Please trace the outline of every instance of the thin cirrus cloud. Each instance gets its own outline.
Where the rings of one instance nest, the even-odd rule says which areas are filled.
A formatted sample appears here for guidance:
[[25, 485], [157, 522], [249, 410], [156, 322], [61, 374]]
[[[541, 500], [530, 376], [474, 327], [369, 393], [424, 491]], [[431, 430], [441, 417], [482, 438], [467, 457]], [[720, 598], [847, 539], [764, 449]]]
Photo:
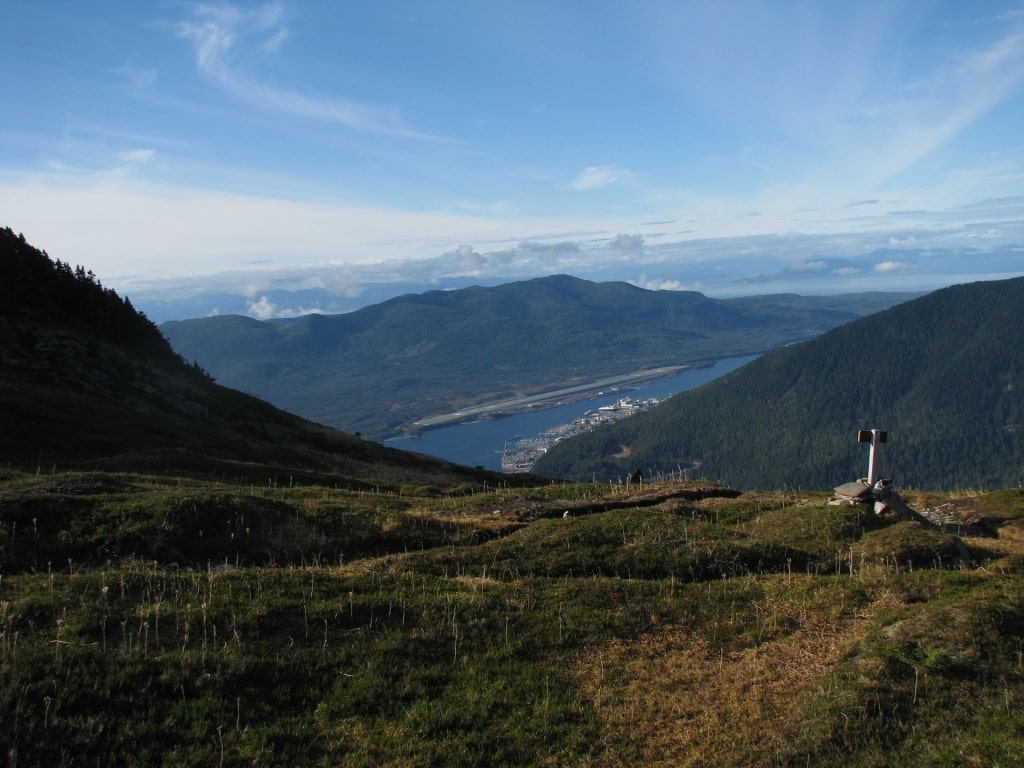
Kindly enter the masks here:
[[286, 8], [282, 3], [276, 2], [250, 9], [229, 5], [198, 4], [194, 7], [192, 17], [173, 26], [177, 35], [192, 42], [197, 68], [211, 82], [234, 99], [308, 119], [339, 124], [355, 130], [410, 139], [435, 139], [439, 138], [414, 130], [403, 123], [397, 107], [372, 105], [327, 95], [311, 94], [263, 82], [248, 75], [237, 62], [239, 47], [252, 45], [265, 52], [272, 52], [283, 44], [290, 34], [284, 20]]
[[951, 60], [876, 101], [867, 101], [852, 119], [863, 121], [863, 132], [858, 139], [875, 138], [849, 153], [853, 161], [851, 178], [862, 187], [877, 188], [920, 166], [925, 160], [941, 149], [950, 145], [994, 108], [1008, 100], [1024, 83], [1024, 15], [1015, 15], [1006, 19], [1008, 27], [1004, 33], [986, 44], [961, 51]]
[[599, 166], [587, 166], [573, 179], [566, 185], [570, 188], [579, 191], [586, 191], [604, 188], [612, 185], [626, 182], [631, 180], [632, 174], [616, 165], [601, 165]]
[[145, 148], [143, 149], [127, 150], [119, 154], [118, 157], [121, 161], [129, 163], [142, 163], [150, 161], [156, 156], [156, 152], [152, 149]]

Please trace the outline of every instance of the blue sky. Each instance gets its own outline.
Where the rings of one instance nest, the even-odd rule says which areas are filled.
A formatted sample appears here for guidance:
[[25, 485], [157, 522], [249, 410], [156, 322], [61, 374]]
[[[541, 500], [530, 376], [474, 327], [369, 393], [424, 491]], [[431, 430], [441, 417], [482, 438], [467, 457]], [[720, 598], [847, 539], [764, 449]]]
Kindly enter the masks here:
[[0, 221], [59, 259], [83, 264], [141, 307], [193, 297], [192, 313], [244, 310], [255, 316], [344, 309], [397, 292], [561, 274], [725, 296], [790, 291], [815, 295], [864, 290], [916, 290], [1024, 274], [1024, 2], [712, 0], [363, 2], [308, 0], [244, 3], [3, 0], [0, 81], [6, 107], [0, 126]]

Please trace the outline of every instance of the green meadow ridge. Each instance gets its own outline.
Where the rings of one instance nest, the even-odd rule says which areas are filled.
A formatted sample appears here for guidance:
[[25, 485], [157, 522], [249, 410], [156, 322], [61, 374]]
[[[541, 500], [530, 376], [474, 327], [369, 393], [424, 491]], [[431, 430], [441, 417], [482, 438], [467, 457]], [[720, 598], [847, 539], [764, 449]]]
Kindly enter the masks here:
[[[1024, 497], [1016, 490], [974, 495], [910, 494], [911, 505], [945, 509], [947, 529], [829, 505], [824, 494], [738, 493], [705, 483], [662, 483], [638, 487], [556, 484], [530, 489], [507, 487], [448, 494], [429, 489], [363, 492], [316, 485], [243, 487], [185, 477], [103, 474], [42, 476], [5, 472], [0, 480], [0, 535], [5, 563], [0, 598], [0, 746], [11, 764], [198, 765], [740, 766], [1015, 765], [1024, 760]], [[953, 569], [958, 534], [967, 541], [975, 566]]]
[[[831, 504], [826, 493], [739, 491], [707, 480], [629, 483], [574, 483], [485, 473], [377, 446], [292, 416], [220, 385], [182, 360], [92, 275], [54, 263], [8, 230], [0, 234], [3, 269], [17, 281], [0, 284], [0, 446], [0, 752], [8, 765], [427, 766], [902, 766], [1021, 765], [1024, 759], [1024, 495], [1018, 489], [970, 493], [899, 491], [904, 501], [935, 523]], [[128, 317], [111, 324], [91, 316], [97, 311]]]

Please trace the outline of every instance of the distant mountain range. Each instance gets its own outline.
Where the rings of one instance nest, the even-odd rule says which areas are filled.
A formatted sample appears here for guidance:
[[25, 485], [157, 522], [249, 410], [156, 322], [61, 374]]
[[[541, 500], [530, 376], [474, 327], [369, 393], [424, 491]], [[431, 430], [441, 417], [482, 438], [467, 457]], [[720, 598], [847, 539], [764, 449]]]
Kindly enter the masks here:
[[459, 467], [431, 457], [389, 449], [289, 414], [253, 397], [214, 383], [204, 372], [177, 356], [155, 325], [135, 311], [130, 302], [104, 287], [92, 272], [54, 260], [6, 228], [0, 231], [0, 368], [0, 465], [37, 469], [41, 472], [93, 469], [193, 473], [245, 482], [287, 482], [311, 479], [328, 484], [379, 487], [383, 484], [428, 484], [439, 486], [503, 481], [500, 475]]
[[856, 443], [856, 430], [878, 428], [888, 432], [888, 441], [879, 451], [883, 469], [902, 487], [953, 489], [1020, 486], [1024, 475], [1024, 278], [953, 286], [844, 325], [804, 343], [775, 350], [723, 378], [674, 397], [649, 412], [557, 445], [533, 467], [536, 473], [581, 479], [620, 477], [639, 468], [648, 473], [686, 471], [692, 476], [711, 477], [740, 489], [828, 489], [866, 474], [866, 447]]
[[610, 428], [558, 444], [534, 467], [538, 475], [587, 479], [681, 471], [743, 488], [827, 489], [864, 474], [866, 449], [855, 442], [856, 430], [878, 427], [890, 433], [881, 453], [883, 470], [904, 487], [959, 488], [1015, 486], [1024, 479], [1024, 349], [1024, 279], [955, 286], [893, 306], [904, 294], [865, 294], [834, 297], [767, 296], [721, 301], [693, 293], [650, 292], [622, 283], [595, 283], [559, 276], [499, 286], [404, 296], [345, 315], [261, 322], [235, 315], [155, 326], [91, 273], [48, 257], [8, 229], [0, 230], [0, 399], [0, 462], [21, 466], [132, 469], [152, 467], [242, 475], [325, 474], [361, 482], [453, 483], [495, 480], [493, 475], [394, 450], [289, 413], [211, 380], [205, 366], [222, 379], [261, 384], [284, 400], [366, 427], [367, 436], [388, 434], [413, 420], [470, 404], [660, 365], [696, 363], [778, 347], [739, 371]]
[[783, 295], [717, 300], [695, 292], [649, 291], [622, 282], [596, 283], [561, 275], [489, 287], [476, 287], [405, 295], [343, 315], [309, 315], [294, 319], [261, 321], [242, 316], [222, 316], [164, 323], [159, 327], [179, 353], [211, 373], [220, 383], [245, 391], [312, 420], [377, 439], [401, 433], [417, 420], [493, 401], [523, 396], [659, 366], [705, 363], [728, 356], [755, 353], [811, 337], [843, 323], [911, 298], [911, 294], [879, 293], [823, 297]]

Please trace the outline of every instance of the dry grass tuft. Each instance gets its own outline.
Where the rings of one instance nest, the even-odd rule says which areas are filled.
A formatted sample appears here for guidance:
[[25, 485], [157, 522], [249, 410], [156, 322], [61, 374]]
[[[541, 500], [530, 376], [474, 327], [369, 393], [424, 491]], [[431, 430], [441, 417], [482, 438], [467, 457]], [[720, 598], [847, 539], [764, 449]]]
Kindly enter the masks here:
[[575, 672], [584, 696], [602, 720], [609, 738], [594, 765], [642, 764], [647, 766], [772, 765], [774, 754], [789, 753], [799, 735], [801, 694], [820, 686], [838, 662], [868, 631], [867, 615], [893, 598], [885, 593], [865, 609], [833, 620], [825, 611], [813, 612], [805, 601], [795, 599], [755, 607], [754, 615], [722, 617], [723, 631], [735, 635], [738, 623], [745, 621], [765, 639], [751, 638], [747, 647], [731, 648], [716, 646], [709, 638], [714, 628], [671, 627], [634, 641], [613, 641], [593, 650], [578, 662]]

